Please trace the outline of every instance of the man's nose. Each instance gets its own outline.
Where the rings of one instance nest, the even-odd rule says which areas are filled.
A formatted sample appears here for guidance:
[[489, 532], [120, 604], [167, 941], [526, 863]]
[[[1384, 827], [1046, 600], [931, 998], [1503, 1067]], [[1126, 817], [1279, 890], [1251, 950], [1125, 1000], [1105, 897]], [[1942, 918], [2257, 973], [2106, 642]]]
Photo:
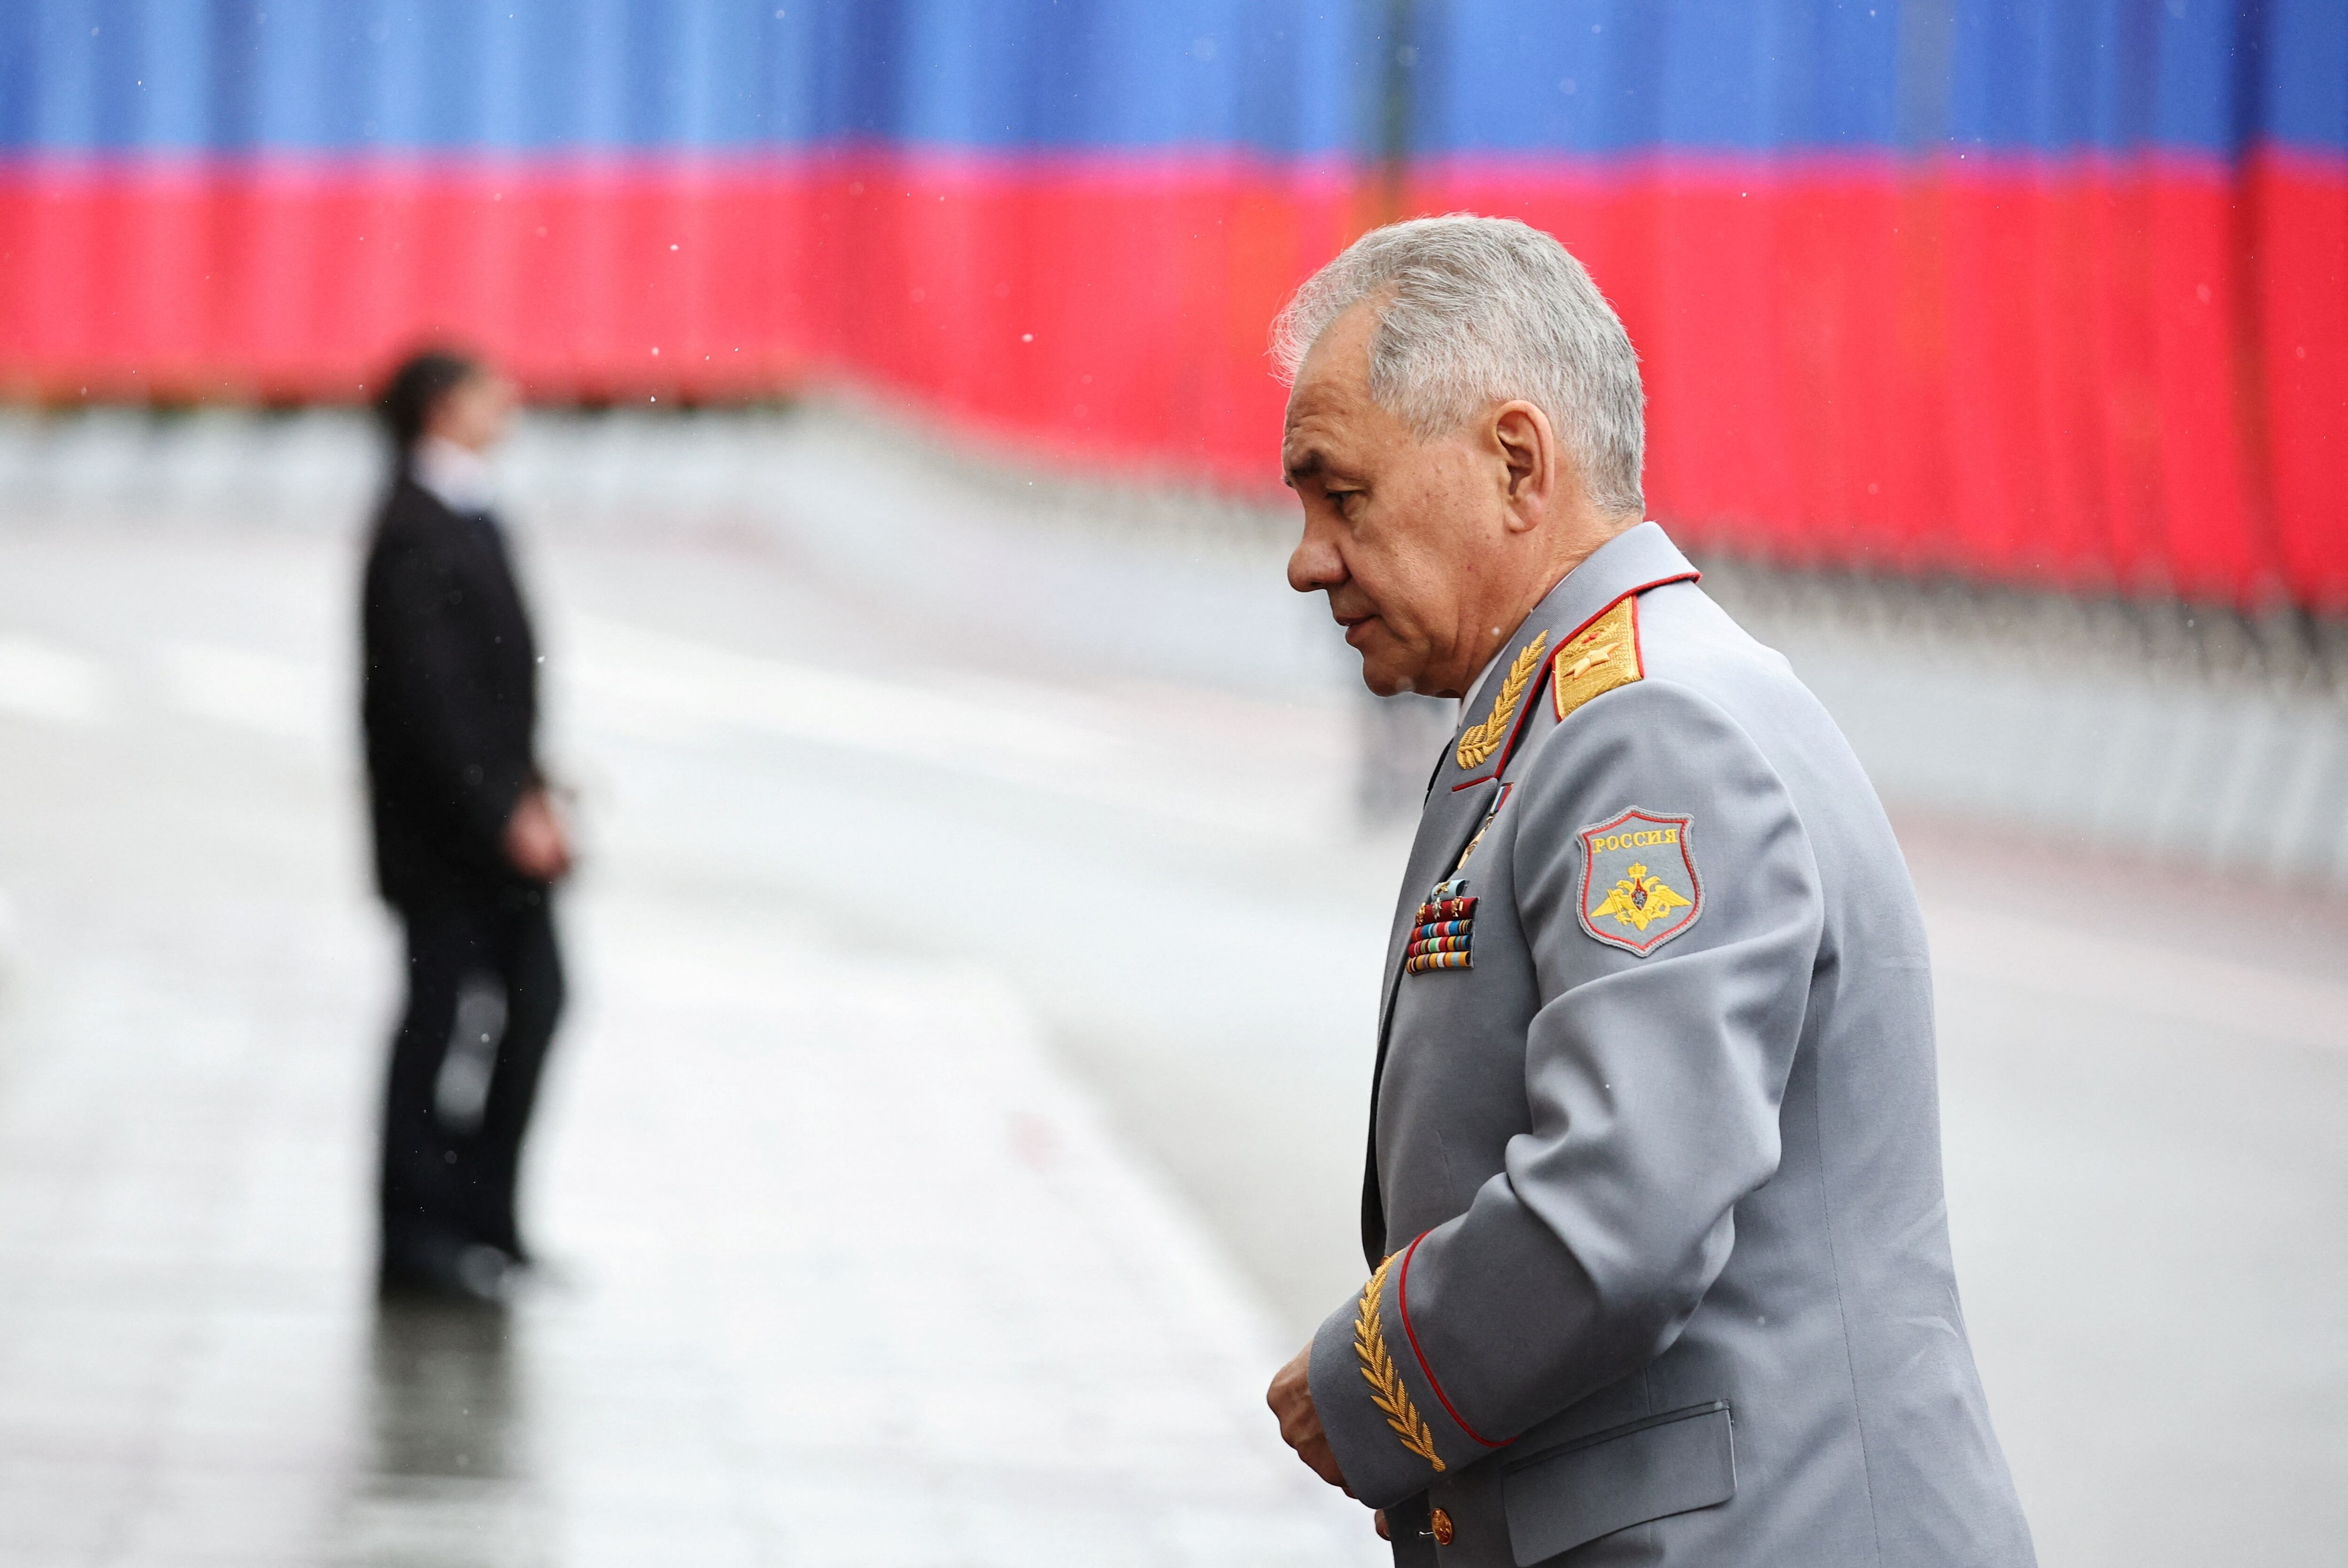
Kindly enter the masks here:
[[1287, 578], [1292, 589], [1302, 593], [1329, 590], [1342, 583], [1347, 576], [1341, 556], [1325, 535], [1308, 523], [1288, 562]]

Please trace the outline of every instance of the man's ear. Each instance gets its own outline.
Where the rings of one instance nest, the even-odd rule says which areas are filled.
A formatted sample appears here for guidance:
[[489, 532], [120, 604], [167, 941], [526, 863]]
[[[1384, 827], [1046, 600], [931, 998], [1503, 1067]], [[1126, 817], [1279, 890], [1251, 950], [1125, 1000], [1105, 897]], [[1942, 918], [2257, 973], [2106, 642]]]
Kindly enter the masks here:
[[1509, 526], [1512, 531], [1529, 531], [1546, 516], [1560, 479], [1560, 454], [1555, 434], [1544, 412], [1528, 401], [1513, 400], [1502, 404], [1493, 415], [1492, 439], [1504, 466]]

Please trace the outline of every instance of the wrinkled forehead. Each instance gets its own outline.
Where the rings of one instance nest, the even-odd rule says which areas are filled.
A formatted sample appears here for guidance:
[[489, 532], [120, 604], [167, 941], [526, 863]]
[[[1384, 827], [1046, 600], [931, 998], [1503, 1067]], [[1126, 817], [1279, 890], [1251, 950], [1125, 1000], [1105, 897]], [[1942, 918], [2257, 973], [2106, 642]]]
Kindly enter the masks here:
[[1291, 438], [1303, 430], [1343, 423], [1368, 400], [1338, 376], [1312, 378], [1302, 373], [1290, 392], [1283, 421], [1284, 429]]
[[1365, 428], [1367, 398], [1349, 396], [1346, 389], [1323, 383], [1308, 384], [1301, 375], [1296, 388], [1292, 392], [1284, 427], [1281, 457], [1283, 470], [1290, 483], [1304, 476], [1319, 472], [1330, 461], [1343, 462], [1367, 434]]

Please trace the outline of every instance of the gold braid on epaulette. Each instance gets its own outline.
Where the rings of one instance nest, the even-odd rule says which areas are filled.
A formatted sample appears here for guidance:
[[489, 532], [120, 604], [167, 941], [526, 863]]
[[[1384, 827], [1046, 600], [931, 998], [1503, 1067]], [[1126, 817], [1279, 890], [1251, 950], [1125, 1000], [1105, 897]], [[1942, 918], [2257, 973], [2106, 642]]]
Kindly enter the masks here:
[[1389, 1258], [1378, 1267], [1365, 1286], [1358, 1310], [1355, 1329], [1355, 1347], [1364, 1376], [1374, 1390], [1374, 1400], [1406, 1449], [1428, 1461], [1439, 1474], [1447, 1469], [1436, 1450], [1431, 1431], [1417, 1411], [1385, 1345], [1381, 1323], [1383, 1285], [1395, 1259]]
[[1539, 667], [1549, 640], [1546, 629], [1522, 650], [1506, 675], [1493, 706], [1484, 720], [1464, 731], [1457, 746], [1457, 761], [1463, 769], [1480, 766], [1499, 747], [1523, 697], [1527, 685]]

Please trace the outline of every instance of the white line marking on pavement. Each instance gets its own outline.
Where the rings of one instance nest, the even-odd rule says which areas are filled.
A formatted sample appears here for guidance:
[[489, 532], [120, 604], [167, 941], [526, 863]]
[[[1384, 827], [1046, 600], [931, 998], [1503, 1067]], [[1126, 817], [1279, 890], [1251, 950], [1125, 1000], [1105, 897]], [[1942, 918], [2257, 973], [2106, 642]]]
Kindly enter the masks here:
[[325, 670], [293, 660], [217, 645], [185, 643], [170, 645], [161, 652], [161, 669], [167, 693], [174, 706], [190, 714], [284, 738], [324, 743], [332, 737], [335, 693]]
[[885, 756], [992, 772], [1026, 781], [1053, 768], [1097, 758], [1115, 743], [1109, 738], [1078, 730], [1008, 706], [946, 696], [924, 687], [749, 655], [594, 617], [579, 617], [575, 669], [598, 698], [675, 727], [758, 730]]
[[[588, 718], [637, 738], [671, 743], [754, 731], [1112, 805], [1220, 832], [1240, 831], [1286, 841], [1344, 818], [1340, 789], [1323, 810], [1314, 797], [1231, 789], [1218, 753], [1158, 735], [1143, 713], [1131, 732], [1053, 715], [1072, 706], [1066, 693], [1038, 686], [1033, 704], [848, 673], [726, 648], [592, 616], [579, 616], [561, 665], [592, 708]], [[984, 682], [997, 695], [1014, 692], [1015, 684], [997, 679]]]
[[0, 707], [33, 717], [77, 725], [97, 725], [108, 722], [113, 715], [115, 692], [104, 668], [95, 661], [46, 640], [21, 634], [0, 635]]

